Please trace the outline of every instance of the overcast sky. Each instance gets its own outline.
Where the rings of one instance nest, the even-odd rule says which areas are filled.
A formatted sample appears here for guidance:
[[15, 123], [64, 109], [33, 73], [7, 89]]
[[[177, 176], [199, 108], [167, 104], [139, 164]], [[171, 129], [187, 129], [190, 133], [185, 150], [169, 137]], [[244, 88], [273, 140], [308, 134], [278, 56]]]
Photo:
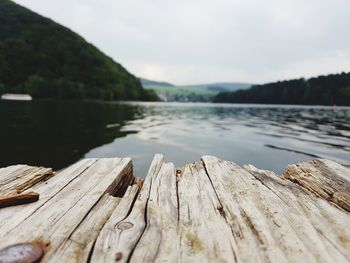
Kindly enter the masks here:
[[350, 70], [350, 0], [58, 0], [14, 0], [18, 3], [54, 20], [80, 34], [88, 41], [92, 43], [136, 75], [144, 78], [168, 81], [177, 84], [187, 84], [213, 82], [243, 82], [258, 83], [293, 78], [314, 76]]

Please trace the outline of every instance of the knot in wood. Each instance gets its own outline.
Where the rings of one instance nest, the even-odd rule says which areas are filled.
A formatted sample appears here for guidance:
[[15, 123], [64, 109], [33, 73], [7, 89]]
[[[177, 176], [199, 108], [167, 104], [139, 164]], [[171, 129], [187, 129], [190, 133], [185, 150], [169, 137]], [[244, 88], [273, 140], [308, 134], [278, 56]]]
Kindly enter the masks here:
[[133, 227], [133, 224], [129, 222], [121, 222], [117, 224], [117, 228], [120, 230], [127, 230]]

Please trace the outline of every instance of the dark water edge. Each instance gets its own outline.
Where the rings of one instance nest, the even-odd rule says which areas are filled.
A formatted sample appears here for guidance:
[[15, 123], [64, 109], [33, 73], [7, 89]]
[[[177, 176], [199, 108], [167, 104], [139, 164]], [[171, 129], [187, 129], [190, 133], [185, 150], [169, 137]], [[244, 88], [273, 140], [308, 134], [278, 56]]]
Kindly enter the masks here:
[[119, 128], [114, 129], [110, 129], [105, 126], [111, 123], [122, 123], [128, 120], [134, 119], [134, 113], [133, 108], [121, 105], [108, 104], [97, 102], [67, 101], [38, 100], [29, 102], [5, 101], [0, 101], [0, 108], [1, 128], [0, 132], [1, 144], [1, 150], [0, 166], [4, 166], [12, 164], [23, 163], [34, 165], [40, 165], [52, 167], [55, 169], [61, 169], [75, 162], [83, 157], [86, 152], [98, 146], [111, 142], [116, 138], [126, 136], [128, 132], [121, 132]]
[[115, 102], [38, 100], [29, 102], [7, 101], [0, 101], [0, 167], [22, 163], [33, 165], [41, 165], [61, 169], [85, 157], [132, 157], [135, 167], [136, 175], [144, 177], [154, 154], [158, 152], [164, 153], [167, 159], [179, 166], [189, 162], [199, 160], [202, 155], [210, 154], [242, 164], [250, 163], [260, 168], [272, 170], [280, 174], [287, 164], [308, 160], [317, 157], [331, 158], [343, 163], [350, 163], [350, 107], [342, 107], [266, 105], [192, 103], [173, 103]]

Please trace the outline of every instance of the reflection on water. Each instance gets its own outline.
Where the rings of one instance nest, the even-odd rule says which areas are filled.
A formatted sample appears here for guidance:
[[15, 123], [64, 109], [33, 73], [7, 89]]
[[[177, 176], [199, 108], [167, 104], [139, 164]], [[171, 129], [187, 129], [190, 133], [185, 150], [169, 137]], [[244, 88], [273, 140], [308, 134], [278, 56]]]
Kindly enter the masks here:
[[0, 166], [18, 163], [24, 163], [49, 166], [60, 169], [84, 157], [104, 157], [129, 156], [134, 159], [136, 175], [144, 177], [153, 156], [156, 152], [164, 153], [167, 159], [173, 161], [179, 166], [189, 162], [198, 160], [203, 154], [210, 154], [242, 164], [250, 163], [260, 168], [274, 170], [280, 174], [287, 164], [306, 160], [317, 157], [325, 157], [349, 164], [350, 156], [350, 108], [332, 107], [270, 106], [252, 105], [232, 105], [173, 103], [119, 103], [36, 101], [30, 102], [15, 102], [1, 101], [0, 106], [1, 127], [0, 132], [1, 143], [0, 156]]
[[[126, 136], [127, 132], [120, 131], [120, 127], [126, 121], [134, 118], [134, 108], [122, 105], [112, 105], [96, 103], [67, 102], [47, 101], [19, 102], [9, 101], [0, 101], [0, 117], [1, 121], [0, 138], [1, 142], [0, 155], [0, 166], [5, 166], [11, 164], [23, 163], [48, 166], [59, 169], [67, 166], [82, 158], [86, 152], [98, 146], [112, 142], [115, 138], [119, 137]], [[107, 128], [107, 124], [114, 124], [114, 126]]]

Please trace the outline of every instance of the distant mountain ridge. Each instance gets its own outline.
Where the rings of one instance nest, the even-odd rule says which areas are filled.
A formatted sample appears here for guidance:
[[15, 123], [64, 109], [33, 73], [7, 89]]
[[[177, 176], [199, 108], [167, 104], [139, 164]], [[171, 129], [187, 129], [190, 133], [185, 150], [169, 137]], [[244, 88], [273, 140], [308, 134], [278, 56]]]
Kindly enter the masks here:
[[59, 24], [9, 0], [0, 0], [0, 94], [9, 92], [16, 93], [27, 93], [36, 98], [81, 99], [124, 100], [142, 100], [157, 99], [152, 91], [144, 90], [139, 80], [111, 58], [107, 56], [79, 35]]
[[142, 78], [139, 78], [139, 79], [141, 83], [144, 87], [155, 86], [162, 86], [173, 87], [176, 86], [172, 84], [167, 82], [158, 81], [150, 80]]
[[208, 88], [213, 90], [228, 91], [232, 91], [241, 89], [245, 89], [250, 88], [253, 84], [248, 83], [234, 82], [222, 82], [224, 83], [219, 82], [217, 83], [198, 84], [192, 85], [185, 85], [180, 87], [203, 87]]
[[155, 91], [162, 100], [167, 101], [192, 101], [196, 102], [205, 101], [211, 101], [214, 96], [220, 92], [227, 91], [233, 91], [250, 88], [253, 84], [236, 82], [214, 83], [203, 84], [185, 85], [174, 85], [170, 83], [166, 82], [149, 80], [140, 78], [142, 84], [144, 88], [149, 89]]

